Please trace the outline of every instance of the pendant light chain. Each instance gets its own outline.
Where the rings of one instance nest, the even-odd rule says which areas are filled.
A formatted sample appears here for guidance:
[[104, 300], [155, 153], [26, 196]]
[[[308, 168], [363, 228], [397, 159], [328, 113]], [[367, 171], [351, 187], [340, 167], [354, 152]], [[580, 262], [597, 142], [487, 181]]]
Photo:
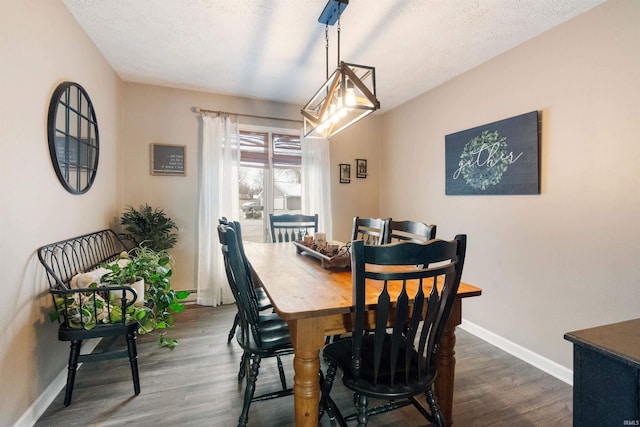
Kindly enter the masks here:
[[329, 76], [329, 63], [328, 65], [329, 57], [329, 28], [328, 23], [325, 27], [325, 42], [326, 40], [325, 49], [325, 53], [326, 59], [325, 57], [326, 71], [326, 80], [328, 80]]
[[338, 18], [337, 27], [337, 67], [341, 66], [340, 65], [340, 33], [341, 31], [340, 18]]

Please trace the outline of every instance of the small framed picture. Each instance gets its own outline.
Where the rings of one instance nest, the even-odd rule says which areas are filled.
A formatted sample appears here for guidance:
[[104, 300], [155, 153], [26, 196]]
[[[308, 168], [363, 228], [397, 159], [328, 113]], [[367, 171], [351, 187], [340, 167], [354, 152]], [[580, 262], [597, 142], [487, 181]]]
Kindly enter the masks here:
[[367, 160], [365, 159], [356, 159], [356, 177], [359, 178], [366, 178], [367, 176]]
[[340, 172], [340, 183], [350, 183], [351, 179], [351, 165], [349, 164], [339, 164]]

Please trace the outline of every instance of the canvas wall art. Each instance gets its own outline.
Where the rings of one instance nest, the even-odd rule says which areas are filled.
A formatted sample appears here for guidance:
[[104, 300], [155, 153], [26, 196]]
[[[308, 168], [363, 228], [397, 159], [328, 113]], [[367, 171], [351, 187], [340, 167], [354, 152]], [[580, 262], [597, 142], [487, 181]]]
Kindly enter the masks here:
[[445, 136], [445, 195], [497, 195], [502, 194], [515, 195], [540, 194], [540, 149], [539, 114], [537, 110], [524, 114], [451, 134]]

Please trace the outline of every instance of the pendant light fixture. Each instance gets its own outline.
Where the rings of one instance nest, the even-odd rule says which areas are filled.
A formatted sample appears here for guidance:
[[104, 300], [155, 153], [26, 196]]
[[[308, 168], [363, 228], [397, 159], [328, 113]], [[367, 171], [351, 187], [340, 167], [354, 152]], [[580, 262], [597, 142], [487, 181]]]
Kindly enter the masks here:
[[[340, 16], [348, 4], [348, 0], [329, 0], [318, 20], [321, 24], [325, 24], [326, 54], [326, 68], [327, 80], [314, 95], [301, 111], [303, 118], [303, 133], [306, 138], [330, 138], [346, 128], [380, 108], [380, 104], [376, 97], [375, 67], [354, 64], [340, 61]], [[338, 22], [337, 32], [338, 40], [338, 66], [331, 76], [328, 75], [328, 26]]]

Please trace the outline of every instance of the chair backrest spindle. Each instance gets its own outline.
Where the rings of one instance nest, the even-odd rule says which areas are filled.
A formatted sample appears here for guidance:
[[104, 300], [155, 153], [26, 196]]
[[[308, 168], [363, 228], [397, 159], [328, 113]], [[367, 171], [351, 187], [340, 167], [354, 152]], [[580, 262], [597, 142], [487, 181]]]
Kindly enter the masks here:
[[102, 263], [107, 263], [116, 260], [121, 252], [127, 250], [122, 242], [112, 230], [107, 229], [40, 247], [38, 251], [38, 258], [46, 270], [50, 288], [59, 290], [70, 289], [69, 283], [74, 275], [94, 269]]
[[425, 242], [436, 238], [437, 225], [428, 225], [424, 223], [407, 220], [408, 221], [395, 221], [391, 220], [387, 229], [387, 233], [384, 240], [385, 243], [390, 243], [404, 241]]
[[318, 214], [311, 215], [293, 214], [285, 214], [279, 215], [269, 214], [272, 242], [288, 242], [296, 240], [302, 240], [305, 235], [314, 235], [318, 230]]
[[[411, 379], [435, 374], [435, 355], [446, 322], [450, 314], [460, 281], [466, 248], [466, 235], [458, 235], [453, 241], [432, 240], [427, 243], [403, 242], [378, 246], [366, 245], [363, 240], [352, 241], [352, 276], [355, 301], [355, 325], [353, 333], [353, 358], [354, 378], [365, 377], [376, 385], [393, 387], [399, 383], [408, 384]], [[367, 286], [382, 289], [378, 295], [373, 328], [367, 325]], [[388, 320], [393, 310], [395, 318], [389, 330]], [[365, 348], [370, 354], [362, 354]], [[416, 353], [420, 359], [414, 361]], [[366, 368], [367, 372], [359, 371]]]
[[391, 219], [389, 218], [384, 219], [380, 218], [361, 218], [356, 216], [353, 221], [352, 234], [351, 240], [363, 240], [365, 245], [377, 245], [384, 244], [387, 233], [388, 226]]

